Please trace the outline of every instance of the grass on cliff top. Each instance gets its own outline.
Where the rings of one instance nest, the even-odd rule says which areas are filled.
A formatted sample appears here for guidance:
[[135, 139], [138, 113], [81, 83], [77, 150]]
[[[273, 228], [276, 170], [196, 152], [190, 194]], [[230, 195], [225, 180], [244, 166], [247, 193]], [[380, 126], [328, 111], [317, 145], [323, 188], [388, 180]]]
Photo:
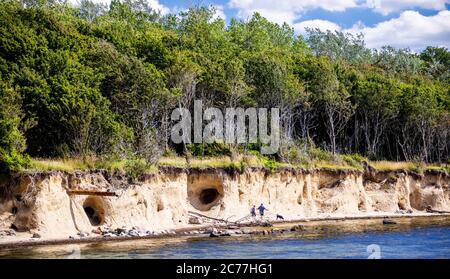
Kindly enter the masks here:
[[435, 164], [427, 164], [419, 162], [411, 162], [401, 161], [397, 162], [393, 161], [370, 161], [370, 165], [379, 171], [385, 171], [406, 170], [411, 171], [417, 173], [422, 173], [426, 171], [443, 171], [450, 172], [450, 166], [446, 164], [439, 165]]
[[194, 157], [190, 158], [190, 164], [186, 161], [185, 157], [174, 156], [168, 157], [163, 157], [159, 160], [158, 165], [163, 166], [180, 167], [185, 168], [189, 167], [197, 169], [208, 168], [217, 168], [238, 169], [244, 167], [264, 167], [264, 163], [255, 156], [244, 156], [240, 155], [233, 159], [229, 156], [212, 157], [198, 158]]
[[157, 166], [150, 166], [146, 165], [144, 161], [139, 159], [131, 160], [118, 160], [112, 161], [93, 158], [83, 159], [79, 158], [57, 159], [51, 159], [33, 158], [30, 163], [27, 169], [29, 171], [60, 171], [71, 172], [79, 170], [82, 171], [86, 170], [99, 169], [105, 169], [109, 171], [116, 171], [129, 172], [133, 169], [139, 169], [144, 172], [153, 172], [157, 171]]
[[[242, 171], [248, 167], [252, 167], [265, 168], [273, 171], [279, 168], [286, 167], [306, 169], [349, 170], [363, 170], [362, 163], [363, 157], [352, 155], [337, 155], [333, 159], [325, 160], [316, 160], [292, 164], [279, 162], [260, 155], [246, 154], [232, 157], [228, 156], [199, 158], [195, 157], [190, 158], [190, 164], [187, 162], [185, 157], [179, 156], [162, 157], [159, 161], [157, 166], [147, 165], [144, 160], [140, 159], [120, 160], [103, 160], [96, 158], [91, 158], [83, 159], [79, 158], [59, 159], [51, 159], [33, 158], [27, 170], [30, 171], [59, 171], [72, 172], [78, 170], [105, 169], [112, 172], [116, 171], [128, 173], [132, 175], [137, 175], [141, 173], [152, 173], [157, 171], [159, 166], [187, 168], [201, 169], [206, 168], [219, 168], [232, 169]], [[422, 173], [427, 170], [444, 171], [450, 172], [450, 166], [446, 165], [438, 165], [410, 162], [378, 161], [370, 161], [369, 164], [378, 171], [387, 171], [406, 170], [418, 173]]]

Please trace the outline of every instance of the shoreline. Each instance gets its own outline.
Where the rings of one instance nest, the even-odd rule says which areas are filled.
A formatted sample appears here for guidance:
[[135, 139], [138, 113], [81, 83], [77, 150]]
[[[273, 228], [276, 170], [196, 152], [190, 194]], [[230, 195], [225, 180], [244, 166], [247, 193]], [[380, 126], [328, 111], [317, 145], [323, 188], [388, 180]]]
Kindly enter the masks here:
[[[206, 230], [221, 229], [228, 229], [237, 225], [241, 229], [245, 229], [251, 232], [255, 232], [267, 230], [269, 228], [256, 225], [249, 222], [237, 224], [229, 223], [231, 224], [209, 225], [201, 225], [185, 227], [171, 230], [169, 233], [162, 233], [157, 235], [137, 236], [120, 236], [106, 237], [102, 236], [90, 237], [91, 236], [75, 239], [64, 239], [60, 238], [48, 239], [27, 239], [14, 241], [2, 241], [0, 238], [0, 249], [11, 249], [27, 247], [62, 245], [98, 243], [131, 241], [135, 240], [156, 239], [164, 239], [190, 236], [191, 237], [199, 237], [207, 235]], [[336, 221], [358, 221], [381, 220], [387, 218], [397, 220], [411, 219], [409, 220], [429, 218], [431, 222], [435, 218], [450, 217], [450, 213], [412, 213], [408, 214], [394, 213], [376, 213], [378, 214], [364, 215], [334, 216], [303, 218], [292, 220], [280, 221], [270, 221], [274, 228], [278, 228], [294, 224], [299, 225], [305, 225], [299, 223], [317, 223], [320, 225], [329, 225]], [[200, 233], [201, 229], [205, 232]], [[252, 236], [252, 233], [247, 234]]]

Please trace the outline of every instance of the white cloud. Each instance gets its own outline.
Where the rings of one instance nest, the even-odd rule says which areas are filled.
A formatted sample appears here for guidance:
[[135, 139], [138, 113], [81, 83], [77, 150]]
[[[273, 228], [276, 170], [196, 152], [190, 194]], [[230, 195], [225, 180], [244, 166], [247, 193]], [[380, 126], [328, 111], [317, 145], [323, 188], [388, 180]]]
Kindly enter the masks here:
[[[170, 9], [164, 5], [160, 3], [159, 4], [159, 0], [147, 0], [147, 1], [152, 9], [159, 11], [164, 15], [169, 13], [170, 11]], [[109, 5], [111, 1], [112, 0], [90, 0], [93, 2], [97, 4], [99, 4], [100, 3]], [[80, 2], [80, 0], [68, 0], [74, 5], [78, 5]]]
[[224, 11], [224, 7], [221, 5], [216, 5], [218, 6], [213, 6], [215, 9], [215, 14], [213, 15], [213, 19], [217, 19], [220, 18], [224, 20], [226, 19], [226, 16]]
[[281, 24], [284, 22], [291, 24], [298, 18], [301, 13], [311, 9], [320, 8], [329, 11], [343, 11], [349, 8], [357, 7], [358, 0], [319, 0], [321, 1], [313, 0], [280, 0], [276, 1], [270, 0], [230, 0], [228, 4], [230, 8], [238, 9], [237, 16], [245, 19], [252, 16], [253, 12], [258, 12], [263, 16], [270, 20]]
[[323, 31], [328, 30], [334, 31], [335, 30], [352, 33], [352, 34], [363, 33], [367, 47], [372, 48], [379, 48], [386, 45], [390, 45], [397, 48], [409, 48], [414, 51], [420, 51], [429, 45], [436, 46], [442, 46], [450, 48], [450, 11], [444, 10], [433, 16], [424, 16], [416, 11], [405, 11], [401, 13], [399, 17], [395, 18], [379, 23], [372, 27], [365, 26], [361, 21], [355, 24], [352, 28], [346, 29], [341, 28], [338, 24], [330, 21], [317, 19], [304, 21], [294, 24], [294, 28], [297, 33], [306, 34], [304, 27], [318, 28]]
[[337, 24], [333, 22], [325, 20], [317, 19], [313, 19], [315, 20], [308, 20], [301, 22], [293, 24], [294, 30], [298, 33], [302, 34], [306, 34], [305, 28], [307, 27], [312, 28], [318, 28], [323, 31], [329, 30], [333, 31], [337, 30], [341, 30], [340, 26]]
[[409, 47], [413, 50], [418, 51], [429, 45], [433, 45], [450, 47], [450, 11], [444, 10], [433, 16], [424, 16], [416, 11], [405, 11], [401, 13], [399, 17], [379, 23], [372, 27], [367, 27], [361, 24], [357, 24], [350, 29], [344, 31], [355, 33], [360, 32], [364, 34], [367, 46], [371, 48], [378, 48], [384, 45], [390, 45], [399, 48]]
[[164, 5], [160, 3], [159, 4], [159, 0], [147, 0], [149, 4], [152, 9], [157, 10], [162, 14], [164, 15], [169, 13], [170, 11], [170, 9]]
[[435, 10], [446, 10], [445, 4], [450, 2], [449, 0], [366, 0], [365, 5], [370, 8], [375, 9], [373, 10], [384, 15], [387, 15], [394, 12], [402, 11], [406, 9], [417, 8], [421, 8]]

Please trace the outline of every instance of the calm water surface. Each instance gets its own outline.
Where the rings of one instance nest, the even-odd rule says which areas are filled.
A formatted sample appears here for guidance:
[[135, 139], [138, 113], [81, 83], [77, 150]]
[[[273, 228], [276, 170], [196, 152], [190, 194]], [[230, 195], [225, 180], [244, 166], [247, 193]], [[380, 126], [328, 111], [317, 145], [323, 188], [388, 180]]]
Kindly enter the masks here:
[[384, 231], [358, 232], [339, 234], [328, 234], [308, 236], [292, 235], [288, 236], [271, 238], [234, 237], [220, 238], [190, 238], [186, 237], [160, 240], [140, 240], [111, 243], [53, 246], [17, 249], [0, 251], [0, 258], [75, 258], [79, 256], [83, 258], [233, 258], [366, 258], [371, 254], [367, 250], [368, 246], [374, 244], [379, 245], [381, 258], [450, 258], [450, 226], [442, 226], [440, 227], [420, 227], [397, 231]]

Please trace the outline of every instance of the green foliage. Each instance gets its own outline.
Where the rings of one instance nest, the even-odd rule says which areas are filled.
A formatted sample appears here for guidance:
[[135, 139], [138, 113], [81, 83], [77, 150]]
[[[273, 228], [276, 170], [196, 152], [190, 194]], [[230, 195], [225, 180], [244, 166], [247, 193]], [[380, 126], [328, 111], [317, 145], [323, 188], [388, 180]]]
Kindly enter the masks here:
[[396, 49], [390, 46], [384, 46], [380, 50], [375, 52], [374, 57], [375, 61], [374, 64], [380, 67], [385, 70], [388, 74], [397, 75], [407, 75], [416, 74], [420, 72], [422, 61], [418, 56], [414, 54], [408, 49]]
[[370, 63], [372, 58], [370, 50], [365, 47], [364, 39], [362, 34], [358, 34], [355, 36], [350, 33], [345, 33], [338, 31], [333, 32], [329, 30], [325, 32], [318, 29], [306, 28], [308, 35], [308, 42], [315, 54], [321, 56], [327, 56], [333, 60], [345, 60], [352, 64], [366, 63]]
[[148, 167], [148, 165], [144, 159], [139, 158], [135, 158], [133, 159], [129, 159], [125, 162], [124, 169], [125, 173], [132, 179], [136, 179], [147, 171]]
[[316, 147], [312, 147], [308, 149], [308, 155], [311, 160], [324, 161], [333, 161], [334, 159], [334, 157], [332, 153], [326, 151]]
[[275, 171], [275, 170], [281, 166], [280, 163], [273, 159], [263, 156], [261, 157], [260, 158], [265, 168], [269, 170], [271, 172]]
[[445, 82], [448, 84], [450, 81], [450, 53], [447, 48], [441, 47], [434, 47], [428, 46], [421, 54], [420, 52], [420, 57], [425, 63], [424, 71], [430, 76]]
[[[367, 48], [361, 35], [309, 30], [306, 38], [296, 36], [291, 26], [273, 23], [256, 13], [246, 21], [232, 19], [227, 27], [222, 19], [214, 18], [215, 9], [206, 7], [191, 8], [176, 15], [161, 16], [144, 0], [114, 0], [109, 7], [84, 0], [75, 8], [59, 1], [28, 1], [25, 8], [20, 0], [0, 1], [0, 75], [1, 89], [0, 148], [5, 169], [17, 170], [26, 162], [25, 153], [37, 157], [87, 157], [118, 158], [119, 162], [129, 157], [143, 158], [146, 164], [154, 164], [165, 150], [172, 149], [179, 153], [188, 151], [197, 156], [227, 156], [236, 150], [246, 151], [259, 150], [262, 144], [249, 144], [241, 147], [221, 143], [178, 146], [170, 142], [170, 113], [179, 106], [191, 109], [194, 99], [202, 99], [205, 107], [279, 107], [282, 113], [283, 142], [305, 141], [309, 144], [284, 145], [274, 157], [296, 164], [307, 165], [317, 161], [339, 161], [338, 153], [358, 153], [373, 159], [438, 161], [445, 162], [450, 156], [449, 50], [430, 46], [418, 55], [406, 49], [383, 48], [375, 51]], [[341, 161], [356, 166], [360, 160], [345, 155]], [[263, 158], [269, 170], [278, 165], [273, 159]], [[133, 162], [129, 168], [139, 170], [139, 163]]]
[[244, 169], [249, 166], [244, 160], [239, 160], [241, 161], [233, 162], [228, 166], [229, 169], [234, 170], [240, 173], [242, 173], [246, 170]]
[[19, 94], [6, 82], [0, 80], [0, 175], [7, 175], [13, 172], [19, 171], [28, 164], [29, 161], [28, 156], [23, 155], [26, 145], [26, 141], [22, 131], [26, 129], [28, 124], [22, 121], [24, 116], [21, 110], [21, 99]]
[[2, 148], [0, 148], [0, 176], [7, 175], [17, 172], [21, 171], [29, 165], [30, 160], [28, 155], [24, 155], [19, 153], [15, 150], [9, 151], [7, 151]]
[[362, 167], [362, 163], [368, 161], [367, 158], [364, 157], [359, 154], [343, 154], [345, 155], [341, 155], [341, 157], [345, 163], [355, 168], [359, 169]]
[[191, 155], [199, 157], [206, 156], [231, 156], [232, 152], [229, 146], [229, 145], [226, 144], [222, 142], [213, 142], [215, 143], [193, 144], [189, 144], [188, 143], [187, 148]]

